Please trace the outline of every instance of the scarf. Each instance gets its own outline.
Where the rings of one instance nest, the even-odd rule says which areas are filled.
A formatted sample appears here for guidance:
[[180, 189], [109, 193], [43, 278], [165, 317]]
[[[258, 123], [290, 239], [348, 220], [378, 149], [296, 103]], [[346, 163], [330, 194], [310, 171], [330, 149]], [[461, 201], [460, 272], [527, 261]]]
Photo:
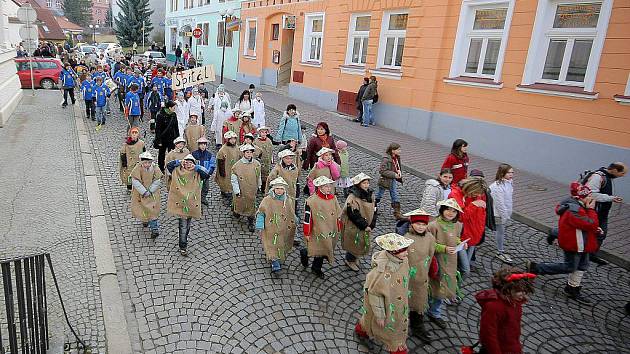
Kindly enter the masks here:
[[328, 135], [326, 134], [322, 134], [324, 135], [320, 135], [317, 137], [321, 140], [322, 144], [322, 147], [330, 148], [330, 144], [328, 142]]

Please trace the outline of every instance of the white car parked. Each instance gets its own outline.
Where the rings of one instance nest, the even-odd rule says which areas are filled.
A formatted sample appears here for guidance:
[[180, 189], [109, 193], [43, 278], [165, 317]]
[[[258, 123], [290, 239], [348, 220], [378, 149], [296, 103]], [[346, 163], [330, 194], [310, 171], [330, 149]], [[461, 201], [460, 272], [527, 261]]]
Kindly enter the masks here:
[[166, 64], [166, 58], [162, 52], [156, 51], [145, 51], [143, 54], [136, 57], [133, 59], [147, 63], [151, 61], [151, 60], [156, 63], [161, 64]]
[[98, 47], [97, 52], [100, 53], [100, 51], [104, 51], [108, 56], [112, 56], [115, 54], [122, 54], [122, 48], [119, 44], [109, 42], [111, 43], [102, 43], [98, 44], [97, 49]]

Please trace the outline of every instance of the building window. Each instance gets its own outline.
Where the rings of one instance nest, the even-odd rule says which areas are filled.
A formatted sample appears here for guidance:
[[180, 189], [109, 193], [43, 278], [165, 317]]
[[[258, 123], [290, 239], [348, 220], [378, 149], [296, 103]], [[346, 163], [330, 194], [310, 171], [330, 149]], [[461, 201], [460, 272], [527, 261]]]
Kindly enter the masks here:
[[202, 30], [202, 35], [200, 38], [196, 39], [196, 44], [199, 45], [208, 45], [209, 41], [209, 23], [201, 23], [196, 25], [196, 28], [198, 28]]
[[393, 12], [387, 12], [384, 14], [379, 42], [379, 50], [377, 63], [377, 67], [381, 68], [398, 69], [402, 68], [402, 64], [408, 16], [408, 12], [404, 11], [397, 11]]
[[247, 56], [251, 56], [256, 57], [256, 43], [257, 23], [257, 19], [247, 19], [245, 25], [245, 37], [244, 35], [245, 42], [243, 46], [244, 50], [243, 55]]
[[100, 25], [101, 24], [101, 20], [99, 19], [98, 19], [95, 21], [97, 22], [95, 23]]
[[56, 6], [58, 9], [62, 9], [63, 6], [62, 1], [63, 0], [56, 0]]
[[172, 27], [170, 30], [170, 51], [173, 52], [175, 51], [177, 46], [178, 34], [177, 27]]
[[279, 38], [280, 29], [280, 25], [278, 24], [272, 24], [272, 33], [271, 40], [278, 40]]
[[349, 34], [346, 58], [346, 64], [365, 66], [368, 47], [369, 34], [371, 17], [369, 14], [352, 14], [350, 20]]
[[324, 14], [306, 14], [305, 19], [304, 39], [303, 48], [302, 61], [307, 62], [316, 62], [321, 63], [324, 25]]
[[52, 6], [52, 0], [46, 0], [46, 6], [49, 8], [53, 7]]
[[[217, 44], [218, 47], [222, 47], [223, 45], [224, 30], [225, 22], [221, 21], [222, 22], [218, 22]], [[227, 31], [227, 36], [225, 40], [225, 46], [228, 47], [232, 47], [233, 32], [231, 31]]]
[[542, 83], [584, 87], [585, 91], [593, 91], [596, 73], [612, 8], [612, 0], [594, 1], [567, 1], [559, 2], [546, 0], [539, 2], [536, 16], [536, 22], [531, 41], [525, 69], [524, 84]]
[[170, 0], [170, 8], [172, 12], [177, 11], [178, 11], [178, 1], [180, 0]]

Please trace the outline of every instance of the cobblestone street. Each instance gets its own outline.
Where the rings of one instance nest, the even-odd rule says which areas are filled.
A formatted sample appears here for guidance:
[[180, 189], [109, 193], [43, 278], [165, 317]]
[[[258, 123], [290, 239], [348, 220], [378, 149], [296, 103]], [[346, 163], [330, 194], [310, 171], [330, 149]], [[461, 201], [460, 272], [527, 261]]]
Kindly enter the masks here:
[[[210, 183], [210, 206], [204, 208], [202, 220], [193, 221], [189, 245], [189, 257], [181, 257], [178, 252], [176, 219], [165, 215], [166, 198], [162, 198], [161, 235], [155, 240], [150, 239], [148, 231], [132, 218], [129, 209], [129, 194], [118, 178], [118, 153], [128, 125], [116, 110], [101, 132], [94, 131], [94, 121], [88, 123], [110, 236], [127, 311], [134, 351], [140, 353], [344, 353], [368, 352], [352, 335], [361, 304], [363, 283], [368, 269], [368, 258], [361, 260], [361, 273], [351, 272], [343, 263], [342, 252], [338, 249], [333, 267], [325, 264], [326, 279], [322, 281], [301, 267], [297, 250], [292, 252], [279, 275], [271, 275], [259, 240], [246, 230], [246, 225], [233, 219], [228, 207], [219, 200], [216, 184]], [[585, 293], [596, 300], [594, 307], [584, 307], [568, 301], [562, 292], [566, 278], [562, 276], [541, 277], [536, 282], [536, 293], [524, 308], [523, 339], [526, 353], [630, 353], [630, 318], [622, 312], [630, 293], [630, 278], [627, 271], [615, 266], [591, 266], [584, 283]], [[445, 309], [450, 329], [442, 331], [431, 325], [437, 339], [430, 345], [423, 345], [413, 337], [408, 342], [411, 353], [455, 353], [461, 345], [476, 342], [479, 308], [472, 295], [479, 290], [489, 287], [489, 276], [502, 265], [494, 256], [494, 240], [491, 235], [479, 250], [475, 269], [464, 285], [464, 303]], [[521, 267], [526, 259], [541, 260], [560, 260], [561, 254], [557, 248], [547, 246], [542, 233], [516, 221], [508, 227], [507, 250]], [[406, 173], [401, 196], [404, 211], [416, 208], [425, 181]], [[358, 149], [350, 149], [351, 175], [363, 171], [376, 178], [380, 161]], [[393, 230], [394, 221], [389, 204], [389, 197], [384, 197], [374, 236]], [[267, 108], [267, 124], [275, 129], [280, 112]], [[152, 146], [153, 137], [147, 133], [145, 143]], [[142, 131], [148, 131], [148, 123], [144, 122]], [[382, 141], [382, 150], [390, 142]], [[114, 100], [112, 108], [119, 106]]]

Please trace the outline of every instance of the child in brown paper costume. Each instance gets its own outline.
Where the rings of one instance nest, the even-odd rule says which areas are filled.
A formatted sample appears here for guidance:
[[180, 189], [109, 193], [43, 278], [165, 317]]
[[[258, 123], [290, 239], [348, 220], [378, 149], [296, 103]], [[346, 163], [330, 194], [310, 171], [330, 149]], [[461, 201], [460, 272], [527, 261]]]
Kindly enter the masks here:
[[271, 262], [271, 268], [272, 274], [281, 270], [281, 263], [286, 259], [287, 254], [291, 252], [296, 231], [297, 219], [294, 210], [294, 199], [287, 196], [287, 192], [288, 184], [281, 176], [269, 182], [271, 189], [263, 199], [258, 209], [256, 217], [256, 228], [262, 241], [267, 260]]
[[[299, 196], [299, 184], [298, 180], [299, 174], [299, 167], [295, 163], [295, 153], [288, 149], [283, 149], [278, 154], [279, 161], [273, 168], [269, 174], [268, 181], [274, 180], [278, 177], [282, 177], [288, 184], [287, 191], [288, 196], [296, 201]], [[264, 190], [269, 191], [270, 186], [269, 183]]]
[[[190, 153], [189, 149], [186, 146], [186, 142], [185, 138], [181, 137], [177, 137], [174, 141], [175, 148], [166, 154], [165, 159], [165, 165], [172, 161], [177, 160], [181, 160]], [[171, 173], [166, 168], [165, 171], [166, 183], [167, 191], [170, 190], [171, 182]]]
[[240, 152], [237, 143], [238, 135], [231, 131], [227, 131], [224, 135], [225, 142], [219, 150], [217, 154], [217, 172], [215, 175], [215, 181], [220, 188], [221, 196], [226, 200], [232, 200], [232, 195], [231, 172], [233, 166], [240, 158]]
[[158, 219], [160, 212], [161, 202], [160, 189], [162, 173], [158, 166], [153, 161], [153, 156], [148, 152], [143, 152], [140, 156], [140, 162], [133, 169], [130, 174], [131, 182], [133, 188], [131, 194], [131, 210], [132, 216], [142, 221], [144, 228], [148, 226], [151, 232], [151, 238], [156, 238], [159, 234], [159, 226]]
[[429, 303], [428, 316], [431, 321], [436, 323], [440, 328], [445, 329], [447, 326], [446, 320], [442, 319], [441, 307], [444, 302], [453, 300], [457, 297], [458, 287], [458, 279], [456, 246], [461, 242], [460, 237], [462, 229], [462, 224], [457, 221], [462, 210], [456, 200], [451, 198], [438, 203], [439, 211], [439, 215], [436, 220], [429, 223], [428, 230], [436, 238], [435, 255], [438, 265], [439, 270], [436, 279], [430, 279], [431, 293]]
[[249, 232], [255, 232], [255, 227], [254, 222], [256, 211], [256, 199], [257, 193], [261, 186], [260, 163], [254, 157], [255, 146], [248, 144], [239, 147], [243, 157], [235, 163], [231, 171], [231, 181], [233, 193], [233, 213], [236, 218], [243, 216], [247, 217], [248, 226]]
[[409, 228], [404, 237], [415, 241], [408, 247], [408, 260], [411, 274], [409, 288], [411, 295], [409, 299], [410, 317], [410, 326], [413, 333], [425, 343], [431, 342], [432, 337], [427, 331], [424, 325], [424, 319], [423, 315], [428, 308], [429, 282], [429, 274], [433, 258], [436, 243], [435, 238], [427, 228], [431, 215], [422, 209], [417, 209], [403, 215], [409, 219]]
[[314, 274], [321, 278], [325, 277], [321, 267], [325, 257], [331, 265], [334, 261], [334, 248], [337, 242], [337, 238], [342, 229], [341, 217], [342, 211], [340, 206], [334, 193], [334, 181], [325, 176], [321, 176], [312, 181], [317, 190], [305, 201], [305, 211], [303, 225], [303, 232], [307, 247], [300, 250], [301, 262], [304, 267], [308, 267], [309, 257], [314, 257], [311, 269]]
[[351, 270], [358, 272], [357, 258], [362, 257], [370, 253], [370, 244], [371, 240], [370, 235], [376, 224], [376, 212], [373, 191], [369, 188], [371, 177], [363, 173], [361, 173], [351, 179], [353, 186], [350, 191], [343, 210], [342, 219], [343, 224], [342, 239], [342, 248], [346, 250], [345, 263]]
[[187, 147], [191, 153], [192, 152], [198, 150], [197, 140], [202, 137], [205, 137], [206, 133], [206, 129], [205, 126], [197, 124], [198, 118], [196, 114], [191, 114], [188, 122], [187, 126], [184, 131], [184, 137], [186, 140]]
[[133, 169], [140, 160], [139, 155], [146, 150], [144, 141], [139, 139], [140, 130], [136, 127], [134, 127], [129, 130], [128, 136], [122, 146], [120, 152], [120, 180], [123, 185], [126, 185], [128, 190], [131, 191], [132, 187], [130, 178], [129, 178], [131, 170]]
[[378, 236], [375, 241], [383, 250], [374, 253], [372, 257], [372, 270], [367, 274], [364, 289], [364, 301], [361, 309], [362, 315], [354, 330], [361, 342], [370, 346], [369, 338], [373, 338], [384, 344], [385, 349], [391, 353], [400, 354], [407, 354], [408, 321], [409, 307], [408, 301], [409, 291], [408, 287], [411, 275], [407, 258], [408, 248], [414, 241], [394, 233]]
[[167, 169], [172, 175], [171, 187], [168, 194], [167, 210], [169, 214], [177, 217], [179, 221], [179, 249], [181, 255], [187, 256], [187, 247], [192, 218], [199, 219], [201, 216], [201, 188], [203, 179], [207, 179], [209, 175], [205, 168], [197, 164], [193, 156], [189, 154], [181, 160], [173, 160], [167, 164]]
[[255, 156], [261, 164], [261, 176], [263, 186], [267, 186], [267, 179], [271, 169], [273, 165], [273, 145], [272, 141], [268, 137], [270, 130], [267, 126], [263, 126], [257, 129], [258, 136], [253, 142], [253, 144], [256, 148]]

